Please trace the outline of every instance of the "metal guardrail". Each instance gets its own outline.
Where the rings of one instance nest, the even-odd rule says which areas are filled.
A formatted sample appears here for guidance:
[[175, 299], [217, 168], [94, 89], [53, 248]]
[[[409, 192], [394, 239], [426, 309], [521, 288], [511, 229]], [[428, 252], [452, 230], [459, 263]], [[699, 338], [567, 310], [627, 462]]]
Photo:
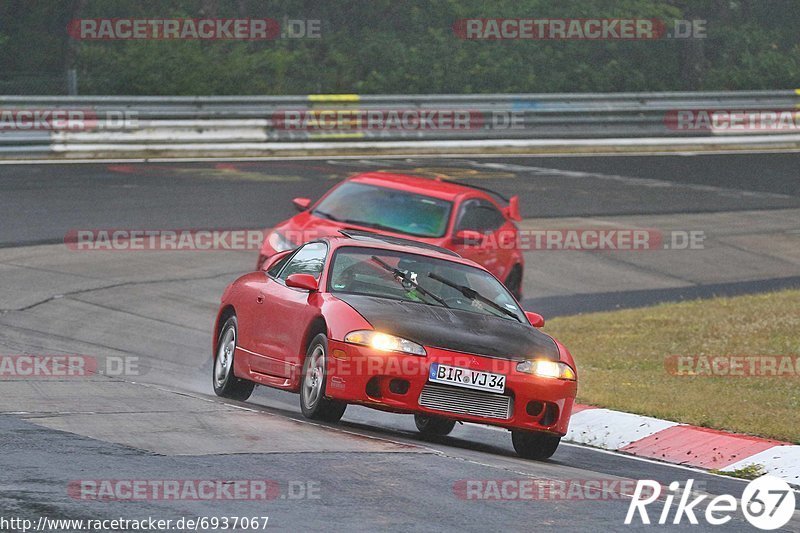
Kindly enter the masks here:
[[[770, 91], [561, 94], [410, 95], [353, 95], [164, 97], [72, 96], [0, 96], [0, 156], [18, 154], [59, 154], [105, 152], [156, 152], [163, 154], [210, 149], [233, 153], [272, 148], [276, 143], [412, 141], [602, 139], [716, 137], [725, 134], [797, 134], [797, 129], [764, 127], [763, 118], [773, 112], [791, 113], [800, 106], [800, 90]], [[710, 116], [723, 116], [729, 112], [737, 112], [742, 120], [758, 117], [760, 128], [727, 128], [707, 122]], [[26, 122], [34, 111], [72, 113], [78, 118], [70, 125]], [[687, 123], [677, 124], [677, 112], [693, 112], [695, 119]], [[705, 112], [705, 121], [697, 120]], [[799, 117], [790, 126], [800, 123]]]

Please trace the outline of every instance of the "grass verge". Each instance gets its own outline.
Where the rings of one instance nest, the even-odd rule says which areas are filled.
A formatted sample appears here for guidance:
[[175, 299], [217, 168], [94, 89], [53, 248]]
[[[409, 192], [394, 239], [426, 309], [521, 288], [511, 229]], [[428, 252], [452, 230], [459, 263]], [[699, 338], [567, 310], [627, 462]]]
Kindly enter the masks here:
[[706, 427], [800, 443], [800, 372], [788, 377], [678, 376], [668, 372], [665, 362], [669, 356], [800, 355], [800, 290], [786, 290], [770, 293], [657, 305], [652, 307], [557, 318], [549, 321], [544, 330], [559, 339], [575, 357], [579, 375], [578, 402]]
[[749, 480], [757, 479], [766, 473], [762, 465], [752, 464], [732, 471], [726, 471], [714, 469], [710, 470], [711, 473], [721, 475], [742, 479]]

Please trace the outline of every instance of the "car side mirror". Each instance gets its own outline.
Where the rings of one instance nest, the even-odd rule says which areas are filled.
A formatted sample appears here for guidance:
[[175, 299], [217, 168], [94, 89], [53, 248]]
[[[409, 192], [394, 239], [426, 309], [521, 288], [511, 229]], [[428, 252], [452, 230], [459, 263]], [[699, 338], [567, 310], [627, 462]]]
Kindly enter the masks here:
[[521, 221], [522, 219], [520, 211], [519, 202], [519, 197], [515, 195], [510, 198], [508, 205], [503, 210], [504, 215], [513, 221]]
[[298, 197], [292, 200], [294, 207], [299, 211], [304, 211], [308, 209], [312, 201], [308, 198]]
[[479, 245], [483, 243], [486, 237], [481, 232], [473, 230], [460, 230], [455, 233], [452, 241], [456, 244], [475, 245]]
[[286, 286], [310, 291], [314, 292], [318, 290], [318, 282], [311, 274], [296, 273], [288, 276], [286, 280]]
[[545, 319], [541, 314], [529, 311], [525, 311], [525, 315], [531, 324], [533, 326], [537, 328], [542, 328], [545, 324]]

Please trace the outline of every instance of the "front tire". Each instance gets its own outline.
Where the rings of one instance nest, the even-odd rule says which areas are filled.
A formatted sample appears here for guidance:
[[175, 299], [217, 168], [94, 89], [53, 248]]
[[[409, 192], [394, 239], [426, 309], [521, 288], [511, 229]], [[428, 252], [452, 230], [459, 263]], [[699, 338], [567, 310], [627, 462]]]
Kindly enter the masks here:
[[240, 401], [248, 400], [256, 384], [251, 381], [234, 376], [234, 359], [238, 336], [238, 323], [235, 315], [229, 318], [223, 326], [217, 343], [217, 347], [212, 374], [212, 381], [215, 394], [222, 397]]
[[550, 458], [555, 452], [559, 445], [561, 437], [547, 433], [512, 430], [512, 442], [515, 450], [520, 457], [528, 459], [539, 460], [544, 460]]
[[452, 432], [457, 421], [436, 416], [419, 414], [415, 414], [414, 417], [415, 424], [419, 432], [424, 436], [445, 436]]
[[302, 377], [300, 387], [300, 401], [302, 413], [306, 418], [330, 422], [339, 422], [345, 411], [348, 404], [325, 398], [326, 389], [328, 342], [325, 334], [317, 334], [309, 345], [303, 366]]

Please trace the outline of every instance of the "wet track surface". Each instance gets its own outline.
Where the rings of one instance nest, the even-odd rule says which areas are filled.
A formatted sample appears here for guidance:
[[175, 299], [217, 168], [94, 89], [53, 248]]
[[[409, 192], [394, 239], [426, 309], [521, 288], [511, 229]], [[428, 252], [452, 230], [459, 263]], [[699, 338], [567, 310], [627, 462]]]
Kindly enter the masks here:
[[61, 242], [68, 229], [104, 227], [168, 228], [235, 228], [268, 227], [294, 214], [290, 199], [299, 195], [317, 198], [336, 181], [354, 173], [389, 169], [424, 176], [440, 175], [488, 187], [506, 195], [519, 194], [523, 217], [541, 217], [710, 212], [800, 207], [800, 181], [797, 170], [799, 154], [743, 154], [737, 155], [493, 158], [430, 159], [426, 158], [311, 160], [199, 163], [115, 163], [0, 166], [0, 245]]
[[[531, 478], [562, 481], [654, 479], [664, 484], [694, 478], [703, 493], [740, 495], [744, 482], [578, 446], [562, 445], [551, 461], [536, 463], [515, 457], [508, 432], [459, 424], [450, 437], [425, 442], [415, 433], [412, 418], [351, 407], [338, 427], [310, 423], [301, 418], [297, 396], [260, 387], [248, 403], [222, 402], [210, 393], [211, 324], [220, 293], [226, 284], [253, 266], [254, 252], [72, 252], [61, 242], [68, 230], [99, 228], [265, 228], [292, 214], [291, 197], [317, 197], [339, 179], [357, 171], [394, 169], [425, 175], [445, 175], [521, 196], [526, 225], [579, 226], [589, 220], [611, 220], [641, 227], [706, 229], [712, 246], [700, 254], [626, 256], [578, 254], [566, 268], [561, 253], [527, 254], [526, 303], [550, 303], [552, 309], [571, 311], [649, 301], [660, 291], [664, 300], [796, 285], [800, 279], [800, 194], [796, 154], [717, 156], [267, 161], [231, 163], [0, 165], [0, 277], [0, 354], [73, 353], [98, 357], [137, 358], [138, 375], [81, 379], [19, 379], [0, 382], [1, 507], [6, 514], [76, 518], [238, 516], [270, 516], [270, 526], [286, 529], [408, 530], [534, 530], [601, 531], [648, 528], [622, 525], [630, 500], [623, 495], [601, 500], [570, 498], [498, 501], [467, 497], [456, 488], [467, 481]], [[268, 501], [86, 501], [68, 490], [76, 481], [90, 479], [267, 479], [277, 481], [281, 492]], [[317, 486], [319, 498], [293, 498], [287, 486], [293, 482]], [[740, 515], [722, 530], [752, 531]], [[797, 513], [787, 532], [800, 528]]]

